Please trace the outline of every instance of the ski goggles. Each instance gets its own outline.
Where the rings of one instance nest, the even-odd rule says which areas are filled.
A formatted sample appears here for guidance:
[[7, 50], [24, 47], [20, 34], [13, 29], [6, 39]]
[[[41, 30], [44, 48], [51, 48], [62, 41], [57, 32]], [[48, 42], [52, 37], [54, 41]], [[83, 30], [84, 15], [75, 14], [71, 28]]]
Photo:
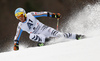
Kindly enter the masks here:
[[25, 16], [22, 14], [18, 16], [15, 17], [18, 19], [22, 18], [23, 17]]
[[24, 15], [24, 12], [19, 12], [15, 14], [16, 18], [19, 19], [20, 17], [24, 17], [23, 13]]

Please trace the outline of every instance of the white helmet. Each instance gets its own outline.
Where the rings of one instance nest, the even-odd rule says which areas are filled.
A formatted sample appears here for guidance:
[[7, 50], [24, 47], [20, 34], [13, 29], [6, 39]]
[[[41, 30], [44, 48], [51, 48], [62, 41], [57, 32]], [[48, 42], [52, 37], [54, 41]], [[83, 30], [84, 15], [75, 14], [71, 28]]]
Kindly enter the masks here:
[[23, 16], [27, 17], [26, 16], [26, 13], [24, 9], [22, 8], [17, 8], [15, 11], [15, 17], [18, 19], [17, 17], [23, 14]]

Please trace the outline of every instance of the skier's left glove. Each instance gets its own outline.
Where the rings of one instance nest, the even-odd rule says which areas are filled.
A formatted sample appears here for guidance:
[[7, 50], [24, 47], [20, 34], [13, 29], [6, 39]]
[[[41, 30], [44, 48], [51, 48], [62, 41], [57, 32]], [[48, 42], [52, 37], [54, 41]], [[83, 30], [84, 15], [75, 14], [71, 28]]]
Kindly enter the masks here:
[[47, 15], [47, 17], [59, 18], [61, 18], [61, 14], [59, 13], [52, 13], [48, 12]]
[[14, 49], [15, 51], [19, 50], [19, 42], [20, 41], [16, 40], [14, 42]]
[[59, 13], [53, 13], [52, 16], [54, 18], [61, 18], [61, 14]]

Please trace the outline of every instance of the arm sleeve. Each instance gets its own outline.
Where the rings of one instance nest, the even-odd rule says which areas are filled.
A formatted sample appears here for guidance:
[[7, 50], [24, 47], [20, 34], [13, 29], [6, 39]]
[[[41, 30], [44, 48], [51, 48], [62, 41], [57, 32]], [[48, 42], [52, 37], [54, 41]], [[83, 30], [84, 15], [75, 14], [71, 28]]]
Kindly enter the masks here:
[[14, 40], [18, 40], [18, 42], [23, 31], [18, 24], [16, 34], [14, 38]]
[[52, 13], [51, 12], [47, 12], [45, 11], [43, 12], [30, 12], [33, 16], [37, 18], [38, 17], [52, 17]]

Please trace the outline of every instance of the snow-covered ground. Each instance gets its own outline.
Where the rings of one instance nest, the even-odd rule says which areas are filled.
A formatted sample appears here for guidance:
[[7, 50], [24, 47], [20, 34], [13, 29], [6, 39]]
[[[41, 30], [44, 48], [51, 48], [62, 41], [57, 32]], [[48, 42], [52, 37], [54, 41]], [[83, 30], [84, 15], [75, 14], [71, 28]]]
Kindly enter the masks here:
[[97, 37], [84, 39], [82, 40], [75, 40], [68, 42], [59, 43], [51, 45], [41, 47], [29, 48], [17, 51], [13, 51], [4, 53], [0, 53], [0, 60], [3, 61], [100, 61], [100, 36]]

